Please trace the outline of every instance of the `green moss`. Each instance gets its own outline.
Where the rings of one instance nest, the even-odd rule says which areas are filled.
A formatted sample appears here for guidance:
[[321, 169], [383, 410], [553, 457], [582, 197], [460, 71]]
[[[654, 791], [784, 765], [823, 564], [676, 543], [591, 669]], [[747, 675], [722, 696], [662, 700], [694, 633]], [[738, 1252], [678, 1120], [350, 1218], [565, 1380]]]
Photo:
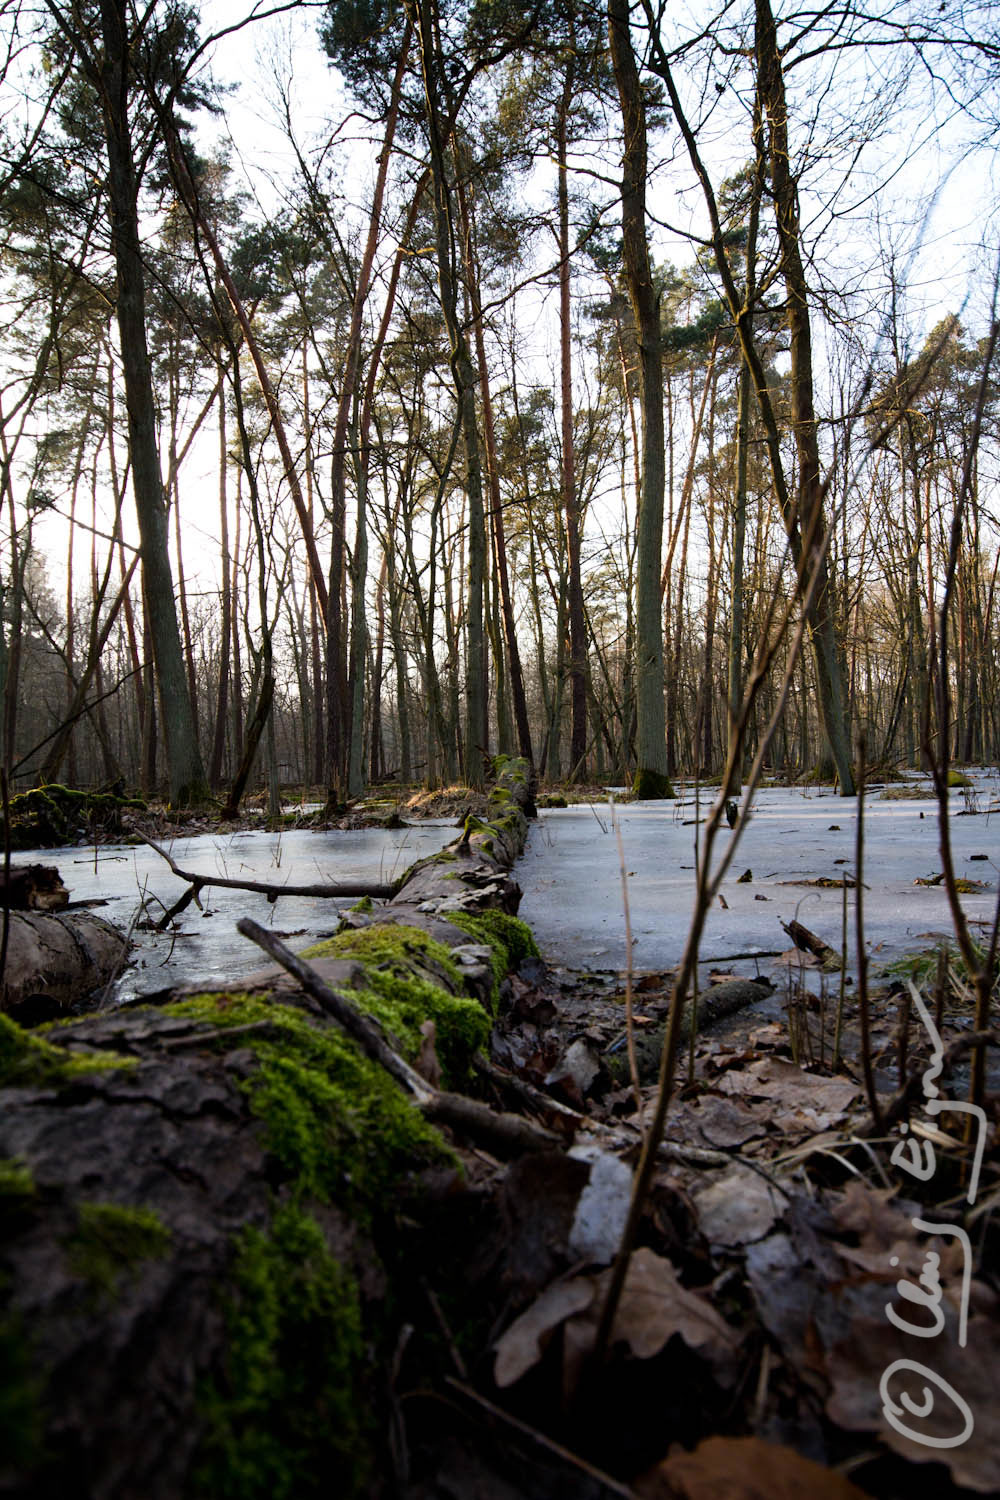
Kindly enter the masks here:
[[461, 973], [451, 957], [448, 948], [420, 929], [399, 923], [386, 923], [348, 931], [304, 949], [301, 956], [306, 959], [323, 956], [351, 957], [363, 964], [383, 965], [406, 974], [414, 962], [434, 969], [460, 992], [465, 987]]
[[109, 1052], [91, 1053], [76, 1053], [52, 1044], [42, 1037], [26, 1031], [6, 1015], [0, 1014], [0, 1087], [43, 1087], [56, 1086], [88, 1074], [136, 1066], [135, 1060]]
[[353, 913], [370, 914], [374, 910], [372, 898], [366, 895], [359, 899], [350, 909]]
[[490, 947], [493, 956], [494, 984], [494, 1003], [500, 982], [527, 957], [539, 957], [539, 951], [529, 926], [518, 918], [502, 911], [490, 909], [478, 913], [462, 912], [448, 912], [448, 920], [465, 932], [476, 942]]
[[476, 834], [488, 834], [492, 832], [491, 824], [474, 814], [468, 814], [464, 823], [462, 837], [462, 842], [468, 843], [472, 836]]
[[[422, 1041], [420, 1025], [429, 1018], [435, 1022], [437, 1052], [446, 1086], [457, 1086], [467, 1075], [474, 1055], [488, 1040], [489, 1020], [479, 1003], [464, 994], [464, 980], [448, 949], [421, 930], [402, 924], [379, 924], [364, 929], [347, 931], [304, 951], [303, 957], [334, 956], [354, 958], [364, 966], [367, 978], [367, 991], [351, 994], [351, 999], [381, 1022], [409, 1061], [417, 1059]], [[419, 973], [419, 968], [441, 977], [441, 985]], [[451, 994], [444, 984], [461, 993]]]
[[80, 791], [54, 782], [16, 795], [10, 799], [10, 835], [12, 849], [24, 849], [62, 845], [94, 830], [120, 831], [122, 808], [145, 810], [146, 803], [111, 792]]
[[34, 1198], [36, 1193], [36, 1188], [30, 1168], [24, 1163], [12, 1158], [0, 1157], [0, 1202], [5, 1212]]
[[947, 773], [947, 786], [950, 788], [971, 788], [974, 784], [970, 777], [963, 773], [955, 769], [950, 769]]
[[662, 800], [674, 798], [675, 794], [668, 775], [648, 768], [639, 767], [636, 772], [632, 788], [635, 798], [641, 800]]
[[113, 1203], [92, 1201], [78, 1204], [78, 1225], [65, 1244], [70, 1264], [76, 1273], [86, 1279], [95, 1291], [111, 1294], [122, 1272], [135, 1269], [142, 1261], [163, 1257], [170, 1243], [170, 1232], [154, 1211], [145, 1207], [124, 1207]]
[[225, 1365], [202, 1395], [201, 1406], [206, 1425], [197, 1471], [197, 1493], [218, 1500], [306, 1500], [334, 1495], [348, 1500], [362, 1491], [368, 1478], [371, 1416], [358, 1390], [364, 1352], [358, 1292], [352, 1279], [330, 1254], [319, 1224], [298, 1207], [285, 1205], [276, 1212], [268, 1234], [247, 1228], [237, 1243], [226, 1315], [228, 1342]]
[[[336, 1028], [318, 1028], [301, 1010], [254, 995], [207, 994], [190, 997], [169, 1007], [169, 1012], [220, 1027], [258, 1025], [261, 1029], [245, 1038], [259, 1065], [241, 1085], [255, 1114], [264, 1122], [266, 1145], [284, 1171], [285, 1180], [296, 1198], [347, 1201], [361, 1218], [404, 1175], [424, 1163], [450, 1157], [441, 1138], [382, 1069], [362, 1055], [354, 1042]], [[351, 1000], [365, 999], [352, 992]]]
[[504, 779], [510, 782], [524, 784], [528, 781], [529, 769], [529, 763], [522, 757], [499, 754], [492, 759], [492, 771], [494, 776], [498, 781]]

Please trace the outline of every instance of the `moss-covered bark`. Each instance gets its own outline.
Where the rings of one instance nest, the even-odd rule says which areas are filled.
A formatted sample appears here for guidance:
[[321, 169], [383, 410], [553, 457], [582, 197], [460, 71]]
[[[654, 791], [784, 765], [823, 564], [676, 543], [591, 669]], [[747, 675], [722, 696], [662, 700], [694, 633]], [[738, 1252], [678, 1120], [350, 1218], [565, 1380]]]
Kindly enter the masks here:
[[4, 1018], [0, 1134], [0, 1423], [39, 1433], [40, 1442], [4, 1450], [0, 1478], [3, 1493], [27, 1497], [121, 1495], [302, 1496], [359, 1493], [376, 1467], [370, 1427], [379, 1420], [381, 1393], [372, 1351], [380, 1346], [383, 1291], [393, 1268], [393, 1205], [415, 1195], [421, 1171], [455, 1167], [445, 1142], [386, 1076], [335, 1029], [301, 1007], [257, 995], [214, 994], [54, 1028], [47, 1037], [29, 1036]]
[[56, 847], [77, 842], [82, 838], [120, 833], [122, 829], [122, 812], [127, 809], [144, 810], [145, 802], [114, 793], [82, 791], [54, 783], [18, 794], [10, 799], [10, 846], [14, 851]]
[[[407, 1295], [428, 1306], [416, 1278], [447, 1266], [480, 1236], [468, 1205], [426, 1262], [414, 1255], [414, 1219], [427, 1210], [429, 1184], [446, 1181], [445, 1214], [477, 1200], [463, 1190], [454, 1151], [385, 1073], [278, 972], [253, 991], [213, 991], [26, 1032], [0, 1015], [0, 1492], [26, 1500], [120, 1497], [348, 1497], [375, 1494], [386, 1479], [387, 1376]], [[508, 867], [524, 836], [529, 773], [516, 761], [505, 770], [487, 822], [464, 829], [444, 858], [416, 866], [389, 905], [350, 914], [357, 924], [311, 951], [326, 980], [374, 1019], [409, 1062], [419, 1062], [430, 1033], [446, 1086], [467, 1086], [473, 1056], [489, 1039], [488, 999], [505, 971], [535, 949], [529, 930], [512, 915], [519, 896]]]

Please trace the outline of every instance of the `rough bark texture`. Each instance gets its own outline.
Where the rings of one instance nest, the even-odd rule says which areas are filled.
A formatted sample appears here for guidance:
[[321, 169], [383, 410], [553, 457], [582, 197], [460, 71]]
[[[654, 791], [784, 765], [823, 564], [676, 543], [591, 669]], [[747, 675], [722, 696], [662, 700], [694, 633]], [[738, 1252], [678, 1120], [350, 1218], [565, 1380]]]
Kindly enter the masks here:
[[50, 1019], [104, 986], [118, 974], [126, 961], [128, 945], [120, 932], [108, 922], [87, 912], [48, 913], [40, 911], [11, 912], [6, 957], [0, 988], [0, 1010], [10, 1012], [17, 1019]]
[[636, 638], [637, 769], [633, 788], [639, 798], [660, 798], [673, 796], [667, 767], [664, 695], [663, 633], [660, 612], [660, 577], [665, 476], [662, 361], [659, 300], [654, 287], [646, 237], [645, 187], [647, 171], [645, 106], [629, 33], [628, 9], [623, 0], [610, 0], [608, 9], [610, 46], [622, 112], [625, 141], [622, 189], [622, 222], [625, 269], [639, 346], [642, 413], [642, 476], [639, 506], [636, 587]]
[[790, 403], [798, 462], [797, 515], [805, 556], [817, 575], [817, 584], [808, 612], [810, 636], [814, 650], [817, 678], [816, 707], [831, 752], [842, 796], [854, 796], [855, 790], [843, 679], [840, 664], [834, 595], [829, 576], [828, 541], [813, 385], [813, 362], [807, 281], [802, 256], [797, 184], [791, 172], [784, 81], [774, 17], [768, 0], [756, 0], [756, 46], [759, 90], [769, 130], [772, 191], [786, 293], [786, 314], [790, 337]]
[[[176, 1496], [364, 1496], [385, 1492], [388, 1371], [399, 1348], [399, 1319], [428, 1315], [423, 1276], [462, 1288], [481, 1245], [482, 1207], [474, 1186], [463, 1184], [439, 1136], [386, 1073], [360, 1055], [314, 1000], [281, 970], [267, 969], [232, 990], [83, 1018], [45, 1033], [23, 1031], [0, 1015], [0, 1338], [4, 1386], [0, 1412], [0, 1494], [25, 1500], [176, 1500]], [[491, 1003], [501, 949], [470, 933], [475, 911], [514, 909], [520, 896], [508, 866], [523, 842], [532, 790], [529, 768], [516, 761], [502, 769], [488, 822], [469, 822], [449, 850], [414, 867], [395, 899], [377, 912], [355, 912], [346, 931], [313, 961], [323, 983], [376, 1017], [410, 1066], [444, 1068], [444, 1088], [430, 1090], [451, 1126], [461, 1131], [462, 1107], [470, 1105], [469, 1133], [507, 1117], [445, 1091], [461, 1082], [490, 1025], [476, 994]], [[436, 1027], [412, 1037], [419, 1015], [436, 1016]], [[538, 1147], [530, 1138], [510, 1151]]]
[[148, 611], [167, 753], [170, 801], [177, 806], [206, 800], [208, 788], [197, 742], [193, 708], [190, 700], [175, 605], [167, 535], [166, 505], [156, 437], [156, 413], [146, 336], [145, 279], [138, 225], [138, 194], [128, 109], [128, 27], [123, 0], [101, 0], [101, 36], [104, 52], [99, 83], [103, 105], [108, 161], [108, 185], [117, 285], [116, 306], [126, 397], [132, 478], [141, 543], [144, 592]]
[[467, 334], [459, 315], [459, 291], [454, 272], [455, 236], [445, 152], [452, 128], [452, 112], [446, 115], [441, 88], [443, 66], [430, 8], [420, 0], [408, 10], [419, 39], [434, 197], [434, 219], [440, 303], [450, 343], [450, 362], [462, 426], [466, 466], [465, 482], [468, 508], [468, 525], [466, 635], [466, 711], [464, 778], [469, 787], [484, 786], [483, 764], [487, 745], [484, 623], [485, 521], [479, 439], [475, 400], [477, 377], [470, 353]]

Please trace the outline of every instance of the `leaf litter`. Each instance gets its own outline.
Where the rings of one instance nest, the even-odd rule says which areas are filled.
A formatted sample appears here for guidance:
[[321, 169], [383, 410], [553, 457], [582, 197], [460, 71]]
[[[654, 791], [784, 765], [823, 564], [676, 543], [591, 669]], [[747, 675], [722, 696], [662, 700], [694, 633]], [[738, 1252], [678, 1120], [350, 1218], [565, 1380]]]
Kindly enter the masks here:
[[[856, 1000], [845, 995], [840, 1058], [834, 1068], [832, 1001], [794, 983], [696, 1035], [692, 1066], [678, 1065], [678, 1088], [601, 1369], [591, 1357], [655, 1086], [617, 1085], [606, 1071], [607, 1051], [623, 1031], [623, 975], [576, 974], [529, 963], [513, 981], [494, 1031], [493, 1062], [537, 1086], [536, 1115], [551, 1126], [542, 1098], [575, 1121], [572, 1154], [543, 1153], [505, 1169], [508, 1300], [497, 1318], [482, 1390], [530, 1429], [551, 1435], [598, 1477], [584, 1494], [747, 1499], [785, 1495], [947, 1497], [1000, 1491], [998, 1238], [993, 1212], [979, 1217], [965, 1347], [956, 1342], [964, 1270], [958, 1237], [928, 1233], [928, 1222], [960, 1224], [970, 1151], [960, 1129], [931, 1125], [938, 1165], [933, 1184], [916, 1182], [892, 1164], [898, 1134], [873, 1138], [860, 1065]], [[883, 1390], [919, 1408], [927, 1382], [894, 1365], [929, 1355], [925, 1339], [901, 1332], [886, 1315], [887, 1305], [913, 1311], [897, 1291], [902, 1280], [917, 1284], [936, 1242], [944, 1324], [932, 1351], [935, 1378], [964, 1394], [976, 1429], [962, 1445], [930, 1447], [900, 1433], [885, 1416]], [[902, 987], [893, 979], [872, 989], [873, 1031], [885, 1041], [876, 1076], [885, 1101], [897, 1090]], [[631, 977], [645, 1033], [666, 1020], [672, 974], [660, 969]], [[959, 988], [946, 996], [941, 1035], [946, 1046], [970, 1026], [968, 996]], [[1000, 1201], [995, 1099], [979, 1197]], [[926, 1037], [912, 1024], [905, 1063], [908, 1076], [931, 1061]], [[923, 1435], [955, 1437], [956, 1410], [941, 1399]], [[958, 1097], [965, 1081], [957, 1067], [946, 1087]], [[730, 970], [712, 972], [719, 985], [733, 982]], [[541, 1497], [564, 1492], [543, 1484]]]

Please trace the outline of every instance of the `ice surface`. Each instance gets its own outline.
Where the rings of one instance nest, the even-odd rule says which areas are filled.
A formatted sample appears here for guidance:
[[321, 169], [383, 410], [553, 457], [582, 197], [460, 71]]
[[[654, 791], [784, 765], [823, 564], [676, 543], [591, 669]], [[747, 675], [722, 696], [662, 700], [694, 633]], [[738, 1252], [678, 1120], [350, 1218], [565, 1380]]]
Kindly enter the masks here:
[[[700, 950], [701, 964], [718, 963], [743, 974], [775, 972], [771, 955], [792, 946], [780, 923], [795, 918], [841, 951], [842, 891], [785, 883], [854, 873], [857, 804], [826, 789], [763, 788], [754, 796], [752, 813], [721, 889], [727, 910], [717, 900], [708, 915]], [[550, 960], [577, 969], [624, 969], [626, 957], [621, 870], [610, 810], [605, 803], [541, 811], [516, 872], [525, 895], [519, 913], [533, 928], [542, 951]], [[920, 800], [882, 800], [882, 787], [869, 788], [865, 803], [864, 930], [872, 965], [931, 947], [953, 931], [944, 889], [913, 884], [942, 870], [937, 806], [924, 779]], [[635, 969], [649, 971], [669, 968], [680, 961], [692, 914], [695, 879], [695, 812], [694, 788], [684, 786], [674, 802], [634, 802], [615, 807], [624, 847]], [[987, 932], [994, 918], [1000, 850], [1000, 774], [984, 769], [972, 773], [973, 790], [951, 792], [949, 825], [958, 876], [986, 883], [986, 891], [960, 897], [975, 934]], [[855, 968], [855, 892], [848, 891], [848, 968]], [[724, 822], [716, 841], [716, 861], [734, 837]], [[706, 818], [715, 793], [703, 789], [698, 812]], [[753, 881], [740, 885], [736, 879], [749, 868]]]
[[[335, 831], [296, 830], [278, 833], [251, 831], [179, 839], [165, 846], [183, 871], [280, 885], [346, 881], [389, 882], [418, 858], [434, 853], [458, 836], [453, 821], [428, 820], [399, 830], [368, 829]], [[265, 896], [220, 888], [205, 888], [200, 895], [202, 910], [192, 903], [177, 919], [178, 932], [155, 935], [137, 930], [133, 934], [138, 948], [117, 989], [119, 1000], [185, 982], [228, 982], [269, 962], [260, 949], [236, 932], [237, 918], [247, 915], [277, 932], [294, 933], [293, 948], [335, 932], [339, 911], [355, 903], [353, 898], [335, 900], [284, 897], [272, 904]], [[89, 849], [77, 847], [18, 853], [17, 862], [39, 861], [57, 866], [73, 901], [100, 898], [107, 902], [97, 913], [126, 930], [134, 920], [145, 896], [149, 918], [155, 922], [188, 888], [149, 846], [104, 845]]]
[[[854, 873], [856, 806], [827, 789], [765, 788], [758, 792], [722, 890], [728, 909], [714, 903], [699, 952], [703, 967], [715, 963], [741, 974], [781, 974], [773, 955], [792, 946], [779, 923], [795, 917], [840, 951], [842, 892], [782, 883]], [[626, 966], [621, 874], [610, 808], [602, 803], [541, 811], [515, 873], [525, 893], [519, 914], [532, 925], [545, 958], [574, 969], [621, 970]], [[416, 859], [435, 852], [457, 836], [452, 820], [431, 820], [399, 830], [248, 832], [176, 840], [170, 847], [178, 866], [196, 872], [275, 883], [303, 884], [324, 881], [390, 881]], [[180, 932], [157, 935], [136, 931], [136, 958], [119, 985], [120, 998], [177, 984], [231, 981], [267, 962], [263, 954], [234, 930], [237, 919], [246, 914], [290, 938], [296, 948], [330, 933], [352, 899], [333, 901], [286, 897], [271, 905], [264, 896], [210, 888], [178, 918]], [[873, 965], [933, 946], [953, 930], [943, 889], [913, 885], [915, 878], [934, 876], [941, 868], [937, 809], [925, 781], [921, 800], [881, 801], [881, 788], [871, 788], [865, 803], [865, 934]], [[694, 889], [696, 810], [693, 788], [681, 787], [677, 800], [616, 805], [624, 846], [636, 971], [664, 970], [679, 962], [690, 922]], [[29, 851], [16, 858], [57, 864], [73, 900], [105, 898], [100, 914], [128, 929], [145, 895], [153, 922], [186, 888], [147, 845]], [[1000, 863], [1000, 772], [983, 770], [973, 773], [973, 791], [951, 793], [950, 827], [957, 873], [989, 888], [960, 898], [975, 932], [986, 933], [993, 920]], [[854, 969], [855, 892], [848, 892], [848, 968]], [[717, 838], [717, 857], [734, 837], [724, 825]], [[710, 809], [711, 792], [703, 793], [698, 811], [703, 820]], [[750, 868], [753, 882], [739, 885], [737, 877]]]

